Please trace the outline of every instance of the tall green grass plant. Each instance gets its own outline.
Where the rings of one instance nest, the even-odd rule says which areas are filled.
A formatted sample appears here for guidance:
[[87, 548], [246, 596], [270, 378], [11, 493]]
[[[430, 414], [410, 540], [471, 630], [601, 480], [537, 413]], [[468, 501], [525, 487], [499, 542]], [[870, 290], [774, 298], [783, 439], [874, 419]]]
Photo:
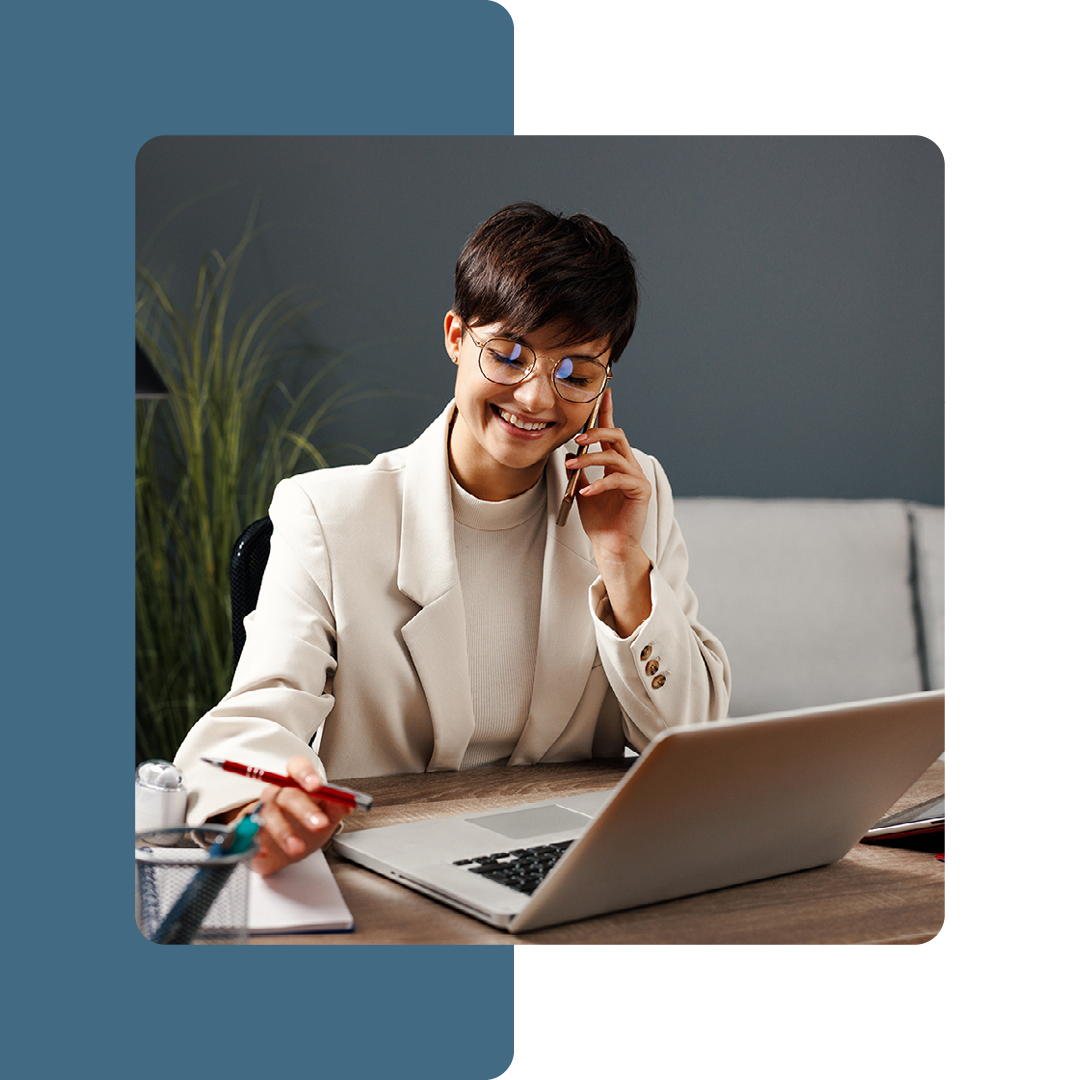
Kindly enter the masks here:
[[211, 250], [200, 263], [191, 311], [180, 311], [164, 282], [140, 262], [136, 278], [136, 336], [167, 385], [167, 399], [136, 402], [136, 760], [172, 757], [191, 724], [228, 690], [233, 667], [228, 572], [232, 546], [245, 525], [265, 515], [276, 483], [286, 475], [328, 465], [319, 439], [342, 405], [363, 396], [350, 385], [336, 385], [330, 375], [343, 358], [310, 345], [295, 345], [298, 327], [316, 303], [293, 289], [235, 314], [236, 279], [244, 256], [258, 233], [256, 200], [237, 244], [227, 256]]

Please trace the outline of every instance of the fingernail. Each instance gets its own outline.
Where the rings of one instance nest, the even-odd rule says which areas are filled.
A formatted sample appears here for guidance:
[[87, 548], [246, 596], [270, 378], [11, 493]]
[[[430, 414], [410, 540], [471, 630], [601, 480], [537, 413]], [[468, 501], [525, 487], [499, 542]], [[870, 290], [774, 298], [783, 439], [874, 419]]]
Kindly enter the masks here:
[[291, 853], [296, 854], [303, 852], [304, 848], [303, 842], [297, 836], [290, 836], [286, 842], [287, 847]]
[[312, 828], [318, 829], [324, 827], [329, 821], [322, 815], [317, 813], [313, 813], [309, 816], [308, 821]]

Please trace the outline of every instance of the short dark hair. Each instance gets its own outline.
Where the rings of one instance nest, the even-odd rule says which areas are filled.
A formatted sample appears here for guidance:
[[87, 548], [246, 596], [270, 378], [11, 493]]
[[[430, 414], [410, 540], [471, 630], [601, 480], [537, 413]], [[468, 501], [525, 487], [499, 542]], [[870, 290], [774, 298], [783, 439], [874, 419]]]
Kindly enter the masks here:
[[517, 202], [498, 211], [474, 231], [465, 244], [455, 268], [455, 313], [469, 326], [500, 323], [511, 337], [521, 337], [550, 324], [564, 328], [562, 345], [597, 340], [607, 341], [613, 362], [618, 359], [632, 335], [637, 315], [638, 295], [634, 258], [627, 246], [604, 225], [582, 213], [567, 217], [530, 202]]

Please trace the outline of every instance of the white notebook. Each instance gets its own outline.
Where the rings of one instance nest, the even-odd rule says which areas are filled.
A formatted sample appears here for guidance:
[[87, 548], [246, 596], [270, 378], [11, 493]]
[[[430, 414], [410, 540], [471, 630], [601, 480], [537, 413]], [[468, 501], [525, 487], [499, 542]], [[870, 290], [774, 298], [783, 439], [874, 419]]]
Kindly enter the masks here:
[[251, 873], [249, 885], [249, 930], [252, 935], [279, 934], [313, 931], [353, 930], [355, 921], [346, 905], [323, 852], [316, 851], [300, 862], [288, 865], [269, 877]]

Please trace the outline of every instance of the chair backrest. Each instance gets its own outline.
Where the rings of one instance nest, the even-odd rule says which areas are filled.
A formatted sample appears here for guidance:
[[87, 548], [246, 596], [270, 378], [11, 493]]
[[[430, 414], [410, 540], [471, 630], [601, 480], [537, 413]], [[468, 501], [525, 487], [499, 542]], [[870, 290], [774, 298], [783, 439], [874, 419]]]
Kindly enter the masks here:
[[230, 586], [232, 631], [234, 654], [234, 669], [246, 640], [244, 619], [255, 607], [268, 557], [273, 526], [270, 517], [265, 517], [250, 524], [239, 537], [234, 546], [230, 563]]

